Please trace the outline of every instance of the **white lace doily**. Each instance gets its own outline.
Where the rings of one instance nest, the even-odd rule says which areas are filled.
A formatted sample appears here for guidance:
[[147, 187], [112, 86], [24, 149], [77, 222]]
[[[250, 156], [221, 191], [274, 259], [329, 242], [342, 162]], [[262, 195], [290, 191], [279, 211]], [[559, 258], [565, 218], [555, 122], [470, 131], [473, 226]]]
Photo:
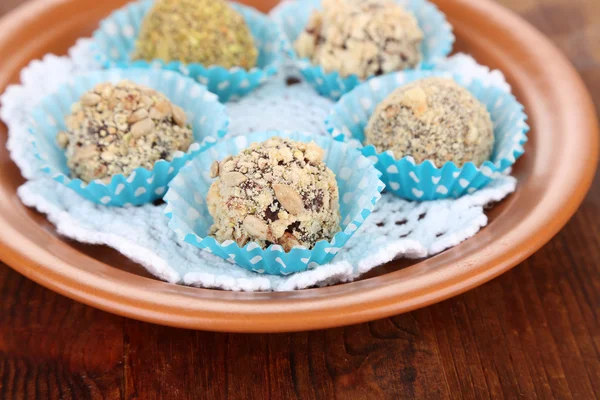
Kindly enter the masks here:
[[[23, 203], [47, 215], [60, 234], [80, 242], [110, 246], [142, 265], [156, 277], [169, 282], [211, 288], [244, 291], [282, 291], [329, 285], [353, 280], [371, 269], [400, 257], [420, 258], [432, 255], [454, 246], [474, 235], [487, 224], [484, 206], [499, 201], [516, 189], [516, 178], [501, 175], [485, 189], [457, 200], [446, 200], [424, 203], [413, 203], [385, 194], [370, 217], [331, 263], [309, 271], [285, 277], [259, 275], [243, 269], [185, 243], [179, 243], [169, 228], [161, 206], [148, 205], [136, 208], [107, 208], [80, 199], [75, 193], [41, 173], [37, 161], [31, 153], [27, 130], [28, 115], [35, 104], [77, 73], [98, 68], [89, 50], [90, 40], [79, 40], [68, 57], [47, 56], [41, 61], [34, 61], [21, 72], [21, 84], [9, 87], [0, 99], [2, 105], [1, 116], [9, 128], [8, 146], [12, 158], [28, 181], [17, 190]], [[284, 75], [239, 102], [227, 105], [231, 120], [230, 135], [241, 135], [254, 131], [272, 129], [288, 129], [325, 134], [323, 122], [332, 104], [303, 83], [288, 86]], [[475, 76], [488, 84], [510, 91], [500, 71], [491, 72], [466, 55], [457, 55], [446, 61], [444, 68]]]

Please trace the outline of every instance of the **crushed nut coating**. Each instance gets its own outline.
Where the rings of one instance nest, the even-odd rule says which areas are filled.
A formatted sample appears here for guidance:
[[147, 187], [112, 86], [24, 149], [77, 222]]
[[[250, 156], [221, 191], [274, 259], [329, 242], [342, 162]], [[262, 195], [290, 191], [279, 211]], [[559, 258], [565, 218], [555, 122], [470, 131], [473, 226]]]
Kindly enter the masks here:
[[249, 29], [243, 17], [224, 0], [158, 0], [144, 19], [134, 53], [132, 58], [150, 61], [154, 59], [160, 59], [166, 62], [175, 61], [186, 63], [199, 63], [206, 66], [217, 65], [227, 68], [238, 67], [249, 69], [256, 65], [258, 52]]
[[57, 143], [66, 150], [67, 164], [73, 176], [88, 182], [98, 179], [108, 183], [115, 174], [129, 175], [138, 167], [152, 169], [155, 162], [161, 159], [170, 160], [176, 151], [187, 151], [193, 140], [193, 135], [184, 111], [179, 106], [172, 104], [164, 95], [154, 90], [125, 80], [117, 84], [103, 83], [82, 95], [79, 101], [72, 106], [72, 114], [66, 117], [67, 131], [57, 134]]
[[257, 242], [263, 249], [272, 244], [280, 244], [287, 253], [295, 246], [303, 246], [310, 249], [320, 240], [331, 240], [340, 229], [339, 195], [334, 173], [322, 162], [323, 150], [313, 142], [307, 144], [278, 137], [274, 137], [262, 143], [255, 143], [235, 157], [228, 157], [211, 167], [211, 173], [218, 178], [212, 184], [207, 197], [208, 208], [215, 221], [210, 233], [219, 241], [234, 240], [240, 247], [250, 242]]
[[295, 48], [301, 58], [308, 58], [315, 64], [321, 65], [326, 72], [338, 71], [343, 78], [353, 74], [357, 75], [362, 79], [391, 72], [415, 67], [421, 60], [420, 46], [424, 36], [414, 16], [392, 0], [322, 0], [322, 11], [315, 11], [311, 16], [305, 29], [295, 42]]
[[494, 137], [493, 126], [490, 115], [485, 106], [481, 103], [466, 89], [460, 86], [453, 79], [435, 78], [426, 78], [400, 87], [378, 105], [365, 130], [365, 143], [374, 145], [380, 153], [391, 149], [397, 159], [407, 156], [412, 156], [418, 164], [430, 159], [437, 167], [441, 167], [448, 161], [452, 161], [459, 167], [470, 161], [479, 166], [491, 157], [494, 145]]

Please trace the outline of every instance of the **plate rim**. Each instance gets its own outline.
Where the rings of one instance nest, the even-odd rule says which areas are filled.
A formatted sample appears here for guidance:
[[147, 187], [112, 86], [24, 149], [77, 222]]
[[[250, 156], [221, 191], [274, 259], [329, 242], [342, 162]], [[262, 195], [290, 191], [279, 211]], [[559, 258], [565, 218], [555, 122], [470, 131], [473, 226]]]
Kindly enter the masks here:
[[[50, 289], [75, 300], [112, 313], [148, 322], [178, 327], [216, 331], [241, 332], [282, 332], [321, 329], [364, 322], [406, 312], [441, 301], [481, 285], [515, 266], [547, 243], [568, 221], [582, 202], [592, 183], [598, 159], [598, 123], [591, 98], [581, 79], [570, 63], [555, 46], [538, 31], [514, 13], [488, 0], [473, 2], [466, 0], [435, 0], [442, 10], [450, 6], [463, 8], [465, 19], [487, 16], [490, 28], [504, 29], [509, 37], [517, 32], [524, 48], [533, 56], [551, 58], [554, 64], [538, 70], [542, 77], [559, 70], [564, 76], [552, 91], [565, 95], [563, 116], [570, 112], [579, 117], [572, 126], [586, 142], [577, 146], [587, 161], [574, 183], [570, 195], [561, 200], [560, 212], [546, 225], [540, 226], [525, 240], [505, 254], [495, 253], [492, 259], [482, 258], [481, 250], [461, 261], [466, 268], [455, 267], [452, 274], [446, 269], [411, 278], [410, 285], [402, 278], [412, 269], [428, 261], [378, 277], [331, 287], [279, 293], [235, 293], [180, 286], [165, 288], [166, 283], [116, 270], [110, 274], [123, 279], [115, 282], [101, 273], [103, 267], [113, 268], [87, 256], [80, 256], [89, 270], [66, 263], [48, 249], [27, 252], [20, 250], [37, 244], [16, 230], [0, 213], [0, 258], [8, 265], [25, 276]], [[75, 0], [35, 0], [19, 7], [0, 20], [0, 31], [6, 32], [0, 40], [0, 49], [21, 29], [20, 20], [42, 18], [49, 8], [65, 6]], [[436, 262], [453, 262], [453, 255], [442, 253]], [[514, 71], [516, 80], [522, 82], [527, 74]], [[451, 20], [455, 28], [469, 29], [459, 21]], [[574, 110], [572, 104], [585, 105], [582, 109]], [[387, 277], [384, 285], [377, 285], [383, 276]], [[205, 297], [198, 299], [199, 292]]]

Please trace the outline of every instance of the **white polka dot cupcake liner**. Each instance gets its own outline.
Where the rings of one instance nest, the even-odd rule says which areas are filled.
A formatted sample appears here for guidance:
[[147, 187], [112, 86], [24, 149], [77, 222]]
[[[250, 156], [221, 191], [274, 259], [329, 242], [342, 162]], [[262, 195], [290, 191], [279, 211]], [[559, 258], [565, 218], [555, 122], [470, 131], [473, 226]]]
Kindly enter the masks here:
[[[287, 54], [295, 63], [300, 72], [306, 81], [313, 86], [320, 95], [336, 100], [363, 82], [357, 75], [342, 77], [336, 72], [326, 72], [321, 66], [312, 64], [308, 58], [299, 58], [294, 49], [293, 44], [303, 31], [313, 11], [321, 8], [321, 0], [297, 0], [281, 5], [274, 17], [284, 35], [285, 40], [284, 44]], [[417, 69], [432, 69], [452, 51], [455, 38], [452, 32], [452, 27], [447, 21], [444, 14], [433, 4], [425, 0], [396, 0], [396, 2], [404, 7], [416, 17], [417, 21], [425, 36], [421, 48], [423, 59]]]
[[[361, 148], [362, 154], [369, 158], [382, 173], [382, 179], [386, 186], [386, 190], [403, 198], [416, 201], [424, 201], [448, 198], [457, 198], [465, 194], [470, 194], [486, 186], [495, 177], [507, 171], [524, 152], [524, 147], [529, 129], [523, 107], [511, 94], [494, 87], [484, 85], [481, 81], [464, 76], [438, 71], [406, 71], [372, 79], [341, 98], [332, 110], [326, 121], [327, 129], [335, 139], [350, 142]], [[431, 76], [438, 76], [452, 78], [458, 83], [469, 90], [475, 97], [485, 105], [491, 116], [494, 127], [495, 144], [492, 158], [478, 167], [470, 161], [460, 168], [452, 162], [445, 163], [440, 169], [428, 160], [417, 165], [411, 156], [396, 159], [391, 151], [379, 153], [373, 145], [361, 146], [365, 139], [364, 131], [377, 105], [397, 88], [410, 82]]]
[[[197, 157], [177, 175], [169, 185], [169, 190], [164, 198], [167, 203], [165, 214], [170, 218], [169, 227], [176, 233], [180, 240], [223, 258], [244, 268], [259, 273], [278, 275], [286, 275], [306, 270], [330, 262], [370, 214], [381, 195], [384, 185], [379, 178], [380, 172], [375, 169], [370, 161], [358, 151], [345, 143], [336, 141], [329, 137], [313, 135], [297, 132], [285, 132], [272, 131], [251, 134], [220, 142]], [[281, 245], [272, 245], [265, 250], [253, 242], [241, 247], [231, 240], [219, 243], [208, 234], [213, 220], [207, 209], [206, 199], [212, 180], [209, 173], [211, 164], [216, 160], [220, 161], [228, 155], [236, 155], [254, 142], [262, 142], [274, 136], [280, 136], [303, 142], [313, 141], [325, 150], [325, 163], [336, 175], [340, 197], [341, 231], [330, 241], [320, 241], [311, 250], [301, 247], [297, 247], [286, 253]]]
[[241, 13], [249, 27], [259, 52], [257, 66], [249, 70], [238, 67], [228, 69], [217, 65], [207, 66], [197, 63], [186, 64], [175, 61], [167, 63], [159, 59], [149, 62], [142, 60], [131, 61], [131, 57], [144, 17], [152, 6], [154, 0], [147, 0], [132, 3], [116, 11], [101, 22], [100, 27], [93, 35], [93, 47], [97, 60], [106, 67], [131, 68], [147, 68], [171, 70], [190, 77], [207, 86], [208, 90], [218, 95], [221, 102], [238, 99], [253, 91], [277, 73], [282, 63], [281, 44], [283, 39], [280, 30], [267, 16], [252, 8], [235, 3], [230, 4]]
[[[226, 134], [229, 119], [222, 104], [218, 102], [217, 97], [203, 86], [188, 78], [174, 72], [158, 70], [154, 71], [134, 69], [125, 70], [114, 69], [94, 72], [75, 77], [53, 94], [45, 98], [33, 111], [30, 124], [31, 140], [38, 159], [42, 161], [42, 170], [55, 180], [70, 188], [86, 199], [107, 206], [143, 205], [162, 198], [166, 192], [168, 183], [191, 157], [211, 146]], [[71, 177], [64, 150], [58, 146], [56, 139], [58, 132], [66, 130], [65, 117], [71, 113], [71, 106], [78, 101], [82, 94], [103, 82], [118, 82], [125, 79], [154, 89], [162, 93], [173, 103], [183, 108], [193, 129], [194, 141], [187, 152], [176, 152], [172, 161], [160, 160], [155, 163], [153, 169], [137, 168], [129, 177], [121, 174], [113, 176], [109, 184], [99, 180], [88, 183]]]

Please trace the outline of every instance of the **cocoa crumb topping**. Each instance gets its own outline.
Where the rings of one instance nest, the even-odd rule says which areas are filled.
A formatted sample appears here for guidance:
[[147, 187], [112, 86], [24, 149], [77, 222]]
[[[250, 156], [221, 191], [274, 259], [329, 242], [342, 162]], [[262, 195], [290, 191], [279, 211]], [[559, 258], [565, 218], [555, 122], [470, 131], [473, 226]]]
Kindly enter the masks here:
[[460, 86], [453, 79], [435, 78], [428, 78], [413, 82], [397, 89], [378, 105], [365, 130], [366, 144], [373, 144], [380, 153], [391, 149], [397, 159], [407, 156], [412, 156], [418, 164], [430, 159], [437, 167], [441, 167], [448, 161], [452, 161], [460, 167], [470, 161], [478, 165], [489, 159], [493, 151], [494, 141], [493, 126], [490, 115], [485, 106], [481, 103], [466, 89]]

